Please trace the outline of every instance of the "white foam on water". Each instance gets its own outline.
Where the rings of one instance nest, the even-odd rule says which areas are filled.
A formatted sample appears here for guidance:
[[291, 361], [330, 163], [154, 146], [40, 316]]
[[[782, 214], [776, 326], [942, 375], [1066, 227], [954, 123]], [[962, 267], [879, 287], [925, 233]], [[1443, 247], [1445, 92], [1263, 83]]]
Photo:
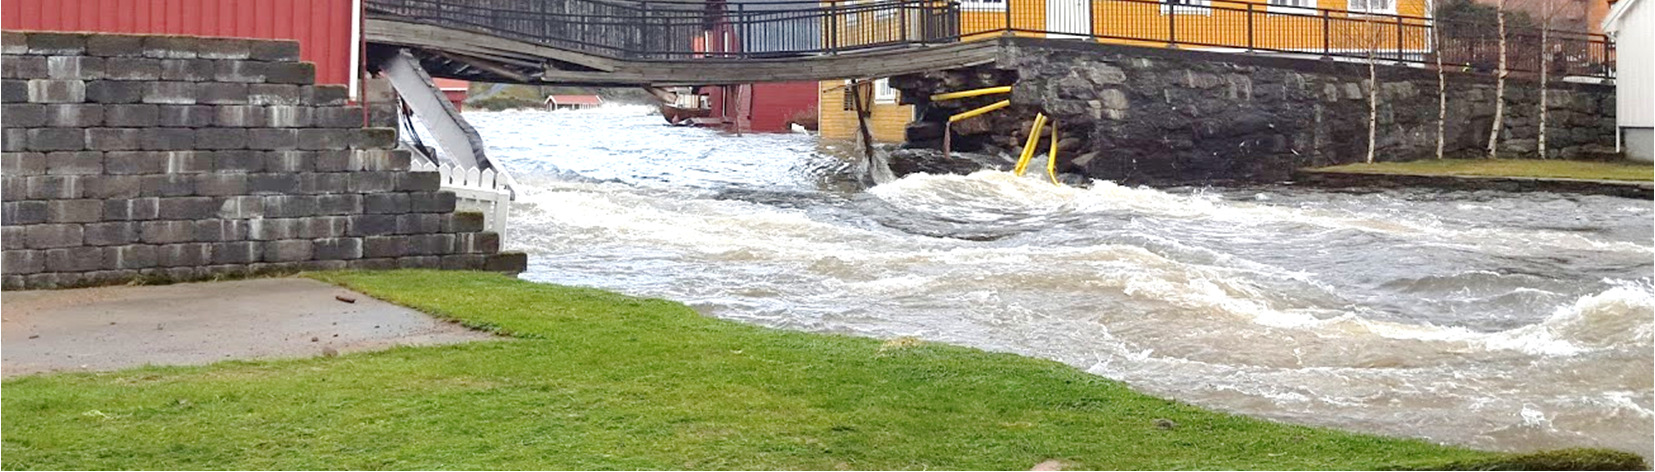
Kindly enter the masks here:
[[[606, 167], [600, 180], [518, 175], [525, 184], [507, 240], [545, 266], [528, 278], [576, 282], [684, 301], [717, 316], [786, 328], [887, 337], [906, 335], [1060, 360], [1148, 391], [1230, 411], [1288, 420], [1509, 449], [1603, 444], [1648, 453], [1627, 430], [1650, 429], [1652, 396], [1648, 378], [1613, 374], [1649, 364], [1655, 301], [1649, 278], [1621, 281], [1576, 280], [1543, 261], [1516, 273], [1447, 265], [1413, 276], [1382, 272], [1368, 287], [1297, 267], [1292, 258], [1258, 261], [1233, 246], [1305, 245], [1301, 250], [1350, 251], [1449, 247], [1500, 268], [1564, 252], [1619, 261], [1648, 257], [1649, 245], [1605, 238], [1598, 233], [1469, 226], [1409, 212], [1412, 203], [1379, 197], [1345, 196], [1373, 207], [1311, 205], [1289, 192], [1232, 201], [1217, 193], [1177, 193], [1097, 182], [1090, 188], [1056, 187], [1042, 177], [985, 171], [966, 176], [911, 175], [876, 187], [851, 202], [766, 204], [722, 195], [714, 188], [627, 176]], [[1410, 318], [1369, 306], [1368, 301], [1389, 294], [1475, 301], [1511, 294], [1540, 294], [1547, 305], [1496, 329], [1473, 330], [1455, 322], [1488, 315], [1476, 310]], [[1027, 225], [1021, 232], [985, 241], [930, 236], [870, 222], [872, 211], [891, 211], [886, 217], [992, 227]], [[756, 182], [784, 181], [771, 167], [754, 171]], [[1110, 227], [1060, 227], [1074, 221], [1109, 221]], [[1504, 197], [1472, 204], [1504, 211]], [[719, 150], [689, 161], [716, 160]], [[1129, 236], [1100, 240], [1094, 232]]]

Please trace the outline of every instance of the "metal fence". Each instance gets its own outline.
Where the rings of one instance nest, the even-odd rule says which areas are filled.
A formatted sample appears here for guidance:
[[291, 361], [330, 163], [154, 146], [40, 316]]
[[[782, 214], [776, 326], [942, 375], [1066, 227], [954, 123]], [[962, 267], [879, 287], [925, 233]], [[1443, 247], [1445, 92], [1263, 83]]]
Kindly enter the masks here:
[[[1326, 9], [1231, 0], [832, 0], [808, 1], [564, 0], [367, 0], [370, 15], [467, 30], [615, 58], [658, 60], [743, 59], [845, 53], [875, 49], [996, 38], [1006, 35], [1072, 39], [1147, 46], [1296, 54], [1434, 65], [1438, 55], [1447, 67], [1488, 72], [1498, 67], [1499, 34], [1493, 24], [1441, 22], [1422, 16]], [[1614, 45], [1604, 35], [1554, 30], [1522, 29], [1507, 30], [1508, 69], [1518, 72], [1538, 72], [1544, 60], [1555, 74], [1613, 77]]]

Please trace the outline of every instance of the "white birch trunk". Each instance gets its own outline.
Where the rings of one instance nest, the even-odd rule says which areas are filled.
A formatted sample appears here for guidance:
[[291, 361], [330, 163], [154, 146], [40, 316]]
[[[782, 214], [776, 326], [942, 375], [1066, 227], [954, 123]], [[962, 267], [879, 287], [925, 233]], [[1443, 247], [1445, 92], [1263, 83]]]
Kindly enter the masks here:
[[1446, 72], [1443, 65], [1442, 54], [1441, 36], [1440, 31], [1443, 25], [1436, 20], [1433, 9], [1432, 41], [1435, 52], [1435, 59], [1438, 81], [1439, 103], [1435, 157], [1440, 160], [1444, 158], [1446, 137], [1445, 133], [1447, 108], [1446, 103]]
[[1549, 46], [1549, 30], [1556, 10], [1556, 6], [1547, 8], [1542, 22], [1540, 49], [1541, 53], [1540, 68], [1540, 90], [1538, 122], [1537, 151], [1540, 159], [1548, 159], [1548, 123], [1549, 93], [1548, 86], [1551, 57]]
[[1494, 114], [1487, 149], [1487, 158], [1497, 158], [1499, 139], [1503, 126], [1505, 83], [1509, 72], [1508, 68], [1506, 22], [1506, 9], [1507, 0], [1499, 0], [1497, 7], [1497, 23], [1499, 35], [1498, 44], [1498, 67]]

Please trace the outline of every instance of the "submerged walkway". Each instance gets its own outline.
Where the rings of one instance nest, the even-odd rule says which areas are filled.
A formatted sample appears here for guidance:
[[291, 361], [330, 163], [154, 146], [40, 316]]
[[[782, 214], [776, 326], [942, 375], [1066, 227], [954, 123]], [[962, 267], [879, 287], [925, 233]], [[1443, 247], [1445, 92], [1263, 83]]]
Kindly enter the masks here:
[[308, 357], [331, 353], [381, 349], [399, 345], [432, 345], [487, 339], [491, 336], [322, 282], [298, 277], [154, 286], [107, 287], [46, 291], [7, 291], [3, 301], [3, 372], [5, 376], [56, 371], [104, 371], [146, 365], [204, 364], [229, 359]]

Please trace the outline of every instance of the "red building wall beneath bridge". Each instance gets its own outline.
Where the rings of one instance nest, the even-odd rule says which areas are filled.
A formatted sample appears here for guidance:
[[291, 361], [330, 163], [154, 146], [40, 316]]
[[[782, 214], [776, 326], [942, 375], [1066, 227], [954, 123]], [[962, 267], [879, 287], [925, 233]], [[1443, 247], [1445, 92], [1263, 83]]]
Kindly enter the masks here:
[[355, 38], [358, 3], [354, 0], [4, 0], [0, 5], [0, 30], [76, 31], [142, 34], [160, 34], [297, 40], [301, 45], [301, 60], [316, 63], [317, 83], [343, 85], [350, 84], [356, 66], [351, 62], [359, 41]]
[[722, 127], [731, 131], [752, 132], [790, 132], [789, 122], [799, 116], [815, 117], [817, 102], [817, 82], [778, 82], [724, 86], [708, 86], [702, 90], [708, 95], [712, 110], [712, 117], [718, 119]]

